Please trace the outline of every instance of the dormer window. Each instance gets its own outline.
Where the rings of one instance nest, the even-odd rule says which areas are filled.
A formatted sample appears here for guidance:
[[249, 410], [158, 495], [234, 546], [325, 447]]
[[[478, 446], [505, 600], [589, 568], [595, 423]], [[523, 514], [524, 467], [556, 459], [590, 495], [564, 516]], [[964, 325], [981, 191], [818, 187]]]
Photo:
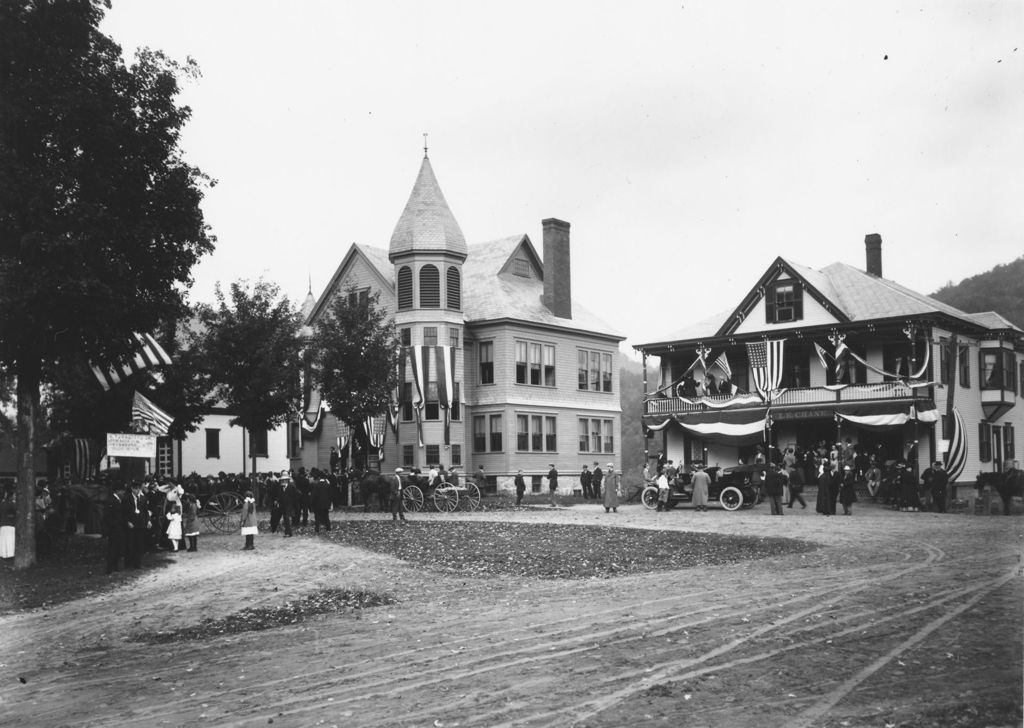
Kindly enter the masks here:
[[785, 323], [798, 321], [803, 318], [802, 298], [802, 289], [797, 281], [791, 280], [782, 280], [771, 284], [766, 291], [766, 323]]

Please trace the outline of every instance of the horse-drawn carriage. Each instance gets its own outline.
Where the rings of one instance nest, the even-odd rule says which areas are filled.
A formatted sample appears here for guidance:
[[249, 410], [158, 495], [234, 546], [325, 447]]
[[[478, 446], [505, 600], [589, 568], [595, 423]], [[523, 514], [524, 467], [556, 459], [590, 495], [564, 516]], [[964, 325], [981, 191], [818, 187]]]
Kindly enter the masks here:
[[[754, 482], [754, 473], [758, 471], [763, 473], [765, 466], [761, 464], [751, 464], [722, 469], [718, 467], [706, 468], [705, 472], [711, 477], [711, 483], [708, 488], [708, 502], [718, 501], [726, 510], [732, 511], [742, 508], [750, 508], [756, 505], [760, 499], [759, 487]], [[693, 490], [690, 473], [679, 473], [669, 484], [669, 496], [666, 506], [670, 508], [682, 503], [690, 503], [693, 499]], [[646, 508], [654, 510], [658, 505], [658, 488], [654, 485], [645, 487], [641, 495], [641, 501]]]

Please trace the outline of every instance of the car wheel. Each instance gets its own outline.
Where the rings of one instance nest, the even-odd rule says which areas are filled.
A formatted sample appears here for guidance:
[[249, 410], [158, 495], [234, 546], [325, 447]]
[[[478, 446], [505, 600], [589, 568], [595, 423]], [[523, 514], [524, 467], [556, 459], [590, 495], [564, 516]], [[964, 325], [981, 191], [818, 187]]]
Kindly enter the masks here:
[[658, 501], [658, 489], [652, 486], [648, 486], [643, 491], [641, 495], [641, 500], [645, 508], [652, 510], [656, 509]]
[[729, 486], [722, 490], [719, 499], [722, 505], [726, 510], [733, 511], [739, 509], [743, 504], [744, 500], [742, 492], [737, 488], [733, 486]]

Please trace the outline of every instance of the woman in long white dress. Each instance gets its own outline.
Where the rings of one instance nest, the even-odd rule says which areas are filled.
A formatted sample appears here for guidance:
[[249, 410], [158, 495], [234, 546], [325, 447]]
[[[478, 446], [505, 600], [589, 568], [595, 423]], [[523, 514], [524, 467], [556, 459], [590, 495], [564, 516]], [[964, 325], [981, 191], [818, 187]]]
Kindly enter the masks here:
[[14, 492], [9, 490], [4, 493], [3, 498], [0, 502], [0, 558], [13, 558], [15, 553], [15, 527], [17, 515], [17, 508]]

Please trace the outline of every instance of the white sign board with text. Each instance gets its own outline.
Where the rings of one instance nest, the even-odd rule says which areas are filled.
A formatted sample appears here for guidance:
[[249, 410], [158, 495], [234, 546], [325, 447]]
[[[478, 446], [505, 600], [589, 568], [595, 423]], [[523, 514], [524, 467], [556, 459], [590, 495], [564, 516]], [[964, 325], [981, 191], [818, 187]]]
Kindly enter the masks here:
[[107, 457], [129, 457], [152, 458], [156, 456], [156, 447], [157, 437], [152, 435], [125, 434], [119, 433], [107, 433]]

